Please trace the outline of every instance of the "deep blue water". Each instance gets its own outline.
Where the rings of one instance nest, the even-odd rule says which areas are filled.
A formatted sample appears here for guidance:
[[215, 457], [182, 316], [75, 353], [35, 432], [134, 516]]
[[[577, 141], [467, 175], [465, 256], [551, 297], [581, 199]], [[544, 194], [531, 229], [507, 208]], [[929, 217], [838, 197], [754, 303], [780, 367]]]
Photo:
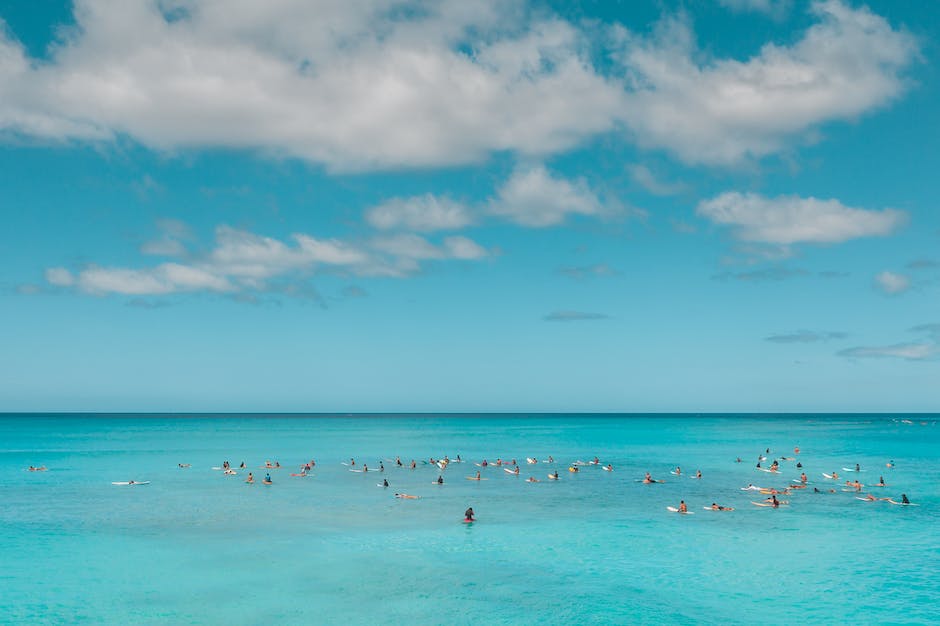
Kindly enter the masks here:
[[[937, 415], [655, 416], [540, 415], [430, 416], [304, 416], [12, 415], [0, 416], [0, 621], [7, 623], [453, 623], [786, 623], [935, 623], [940, 599], [940, 432]], [[782, 461], [778, 476], [756, 470], [757, 456], [770, 447], [769, 459], [795, 456], [811, 480], [810, 489], [783, 497], [791, 503], [777, 510], [750, 505], [764, 496], [739, 490], [748, 483], [783, 488], [800, 474], [793, 461]], [[889, 487], [862, 489], [879, 497], [909, 496], [916, 508], [864, 502], [821, 474], [832, 471], [870, 485], [883, 476]], [[265, 459], [282, 463], [270, 486], [244, 483], [247, 470], [262, 479]], [[472, 465], [482, 459], [517, 459], [521, 476]], [[421, 461], [459, 454], [465, 462], [442, 471]], [[596, 457], [614, 470], [589, 465], [572, 475], [567, 464]], [[224, 460], [249, 466], [232, 478], [215, 469]], [[306, 479], [289, 475], [311, 458], [318, 464]], [[681, 517], [665, 509], [685, 499], [694, 515]], [[646, 470], [668, 482], [654, 485], [638, 483]], [[463, 525], [462, 512], [472, 504], [479, 521]], [[702, 510], [713, 501], [736, 509], [721, 513]], [[416, 470], [394, 467], [395, 456], [419, 464]], [[702, 470], [702, 480], [669, 474], [678, 464], [686, 475]], [[350, 473], [350, 457], [374, 471]], [[152, 482], [143, 486], [113, 486], [129, 479]], [[557, 463], [528, 464], [525, 457], [549, 458]], [[422, 496], [414, 501], [394, 498], [395, 491]], [[858, 463], [865, 471], [857, 474], [841, 471]], [[464, 480], [479, 469], [486, 481]], [[27, 472], [29, 465], [49, 467], [46, 472]], [[836, 493], [809, 494], [813, 486]], [[561, 481], [545, 478], [558, 468]], [[442, 473], [445, 485], [431, 484]]]

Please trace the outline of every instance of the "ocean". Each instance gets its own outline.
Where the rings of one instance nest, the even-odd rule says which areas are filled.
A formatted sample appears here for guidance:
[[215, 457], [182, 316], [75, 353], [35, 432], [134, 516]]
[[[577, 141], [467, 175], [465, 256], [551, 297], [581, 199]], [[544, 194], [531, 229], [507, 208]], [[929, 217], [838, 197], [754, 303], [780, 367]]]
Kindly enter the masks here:
[[[161, 415], [0, 415], [0, 622], [14, 624], [567, 624], [936, 624], [940, 604], [940, 415]], [[768, 496], [740, 489], [750, 484], [783, 489], [800, 476], [799, 462], [809, 479], [808, 488], [778, 497], [790, 503], [777, 509], [752, 505]], [[899, 500], [904, 493], [916, 507], [857, 500], [866, 494]], [[494, 465], [497, 459], [521, 465], [518, 477]], [[777, 475], [755, 468], [761, 454], [763, 467], [782, 457]], [[307, 477], [290, 476], [311, 458], [317, 463]], [[569, 472], [569, 464], [598, 457], [600, 463]], [[866, 484], [860, 492], [843, 491], [845, 479]], [[458, 457], [442, 471], [428, 460]], [[669, 512], [683, 500], [693, 516]], [[463, 512], [472, 505], [477, 522], [463, 523]], [[237, 475], [215, 470], [228, 460]], [[646, 471], [664, 484], [643, 484]], [[264, 470], [265, 461], [280, 462], [281, 469]], [[714, 502], [734, 511], [704, 510]], [[133, 480], [149, 485], [113, 485]], [[466, 480], [480, 471], [484, 481]], [[250, 470], [257, 483], [244, 483]]]

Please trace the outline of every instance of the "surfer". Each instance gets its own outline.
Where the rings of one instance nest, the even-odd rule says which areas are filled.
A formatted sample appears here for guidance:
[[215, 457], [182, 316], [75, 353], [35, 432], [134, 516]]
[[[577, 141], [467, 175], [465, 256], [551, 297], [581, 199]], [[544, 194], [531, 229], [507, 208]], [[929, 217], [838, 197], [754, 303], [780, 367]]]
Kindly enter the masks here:
[[807, 484], [808, 479], [805, 473], [806, 472], [802, 472], [800, 476], [800, 481], [805, 484], [806, 482]]
[[682, 499], [678, 508], [678, 512], [681, 513], [687, 513], [688, 511], [686, 503]]
[[778, 508], [780, 504], [776, 496], [777, 495], [770, 495], [772, 496], [765, 501], [772, 503], [773, 508]]
[[607, 464], [606, 468], [608, 471], [612, 471], [613, 469], [612, 464], [608, 463], [608, 466]]
[[400, 456], [396, 456], [396, 464], [398, 467], [402, 467], [403, 465], [402, 460], [401, 462]]
[[860, 472], [860, 466], [857, 462], [855, 466], [855, 471], [858, 472]]
[[886, 486], [885, 482], [884, 481], [883, 476], [880, 476], [879, 481], [879, 486], [883, 486], [882, 487]]
[[477, 480], [481, 480], [481, 472], [479, 471], [477, 471], [474, 479]]
[[716, 503], [712, 503], [711, 508], [712, 510], [723, 511], [730, 511], [735, 510], [731, 507], [727, 507], [720, 505]]
[[530, 477], [526, 479], [526, 482], [534, 483], [536, 482], [540, 482], [539, 480], [534, 477]]
[[468, 507], [468, 508], [465, 512], [465, 516], [464, 521], [470, 522], [474, 521], [474, 512], [472, 508], [473, 507]]
[[250, 471], [245, 482], [253, 485], [254, 481], [253, 475]]
[[395, 496], [396, 498], [407, 499], [418, 499], [420, 496], [406, 494], [404, 493], [396, 493]]
[[388, 483], [387, 479], [383, 479], [383, 484], [382, 486], [386, 488], [389, 487], [389, 483]]
[[444, 481], [442, 475], [439, 475], [439, 476], [436, 482], [440, 485], [444, 484]]
[[702, 474], [700, 470], [697, 470], [695, 478], [700, 479], [702, 478]]
[[559, 479], [559, 475], [557, 470], [552, 474], [551, 473], [550, 477], [555, 480], [557, 480]]
[[681, 475], [681, 468], [678, 466], [676, 466], [676, 468], [674, 472], [675, 475]]
[[191, 467], [191, 464], [185, 463], [187, 464], [179, 463], [178, 466], [180, 468], [187, 468]]
[[904, 504], [910, 504], [910, 502], [906, 494], [902, 493], [901, 499], [901, 503]]
[[416, 462], [413, 458], [410, 464], [410, 469], [414, 470], [415, 468], [416, 470]]
[[272, 484], [272, 480], [270, 474], [268, 473], [267, 472], [265, 478], [263, 482], [266, 484]]

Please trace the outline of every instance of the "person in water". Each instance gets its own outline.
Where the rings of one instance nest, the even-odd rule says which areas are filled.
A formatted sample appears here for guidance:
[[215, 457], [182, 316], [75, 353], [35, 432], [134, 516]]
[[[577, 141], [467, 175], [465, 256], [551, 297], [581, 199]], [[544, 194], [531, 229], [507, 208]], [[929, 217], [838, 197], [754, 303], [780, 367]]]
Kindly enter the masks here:
[[800, 478], [801, 482], [805, 484], [806, 482], [807, 484], [808, 479], [805, 473], [806, 472], [802, 472]]
[[269, 483], [271, 483], [272, 482], [271, 477], [269, 473], [266, 473], [266, 475], [264, 481], [264, 482]]
[[677, 466], [674, 473], [676, 474], [674, 475], [681, 475], [681, 468], [678, 466]]
[[249, 472], [246, 482], [247, 483], [254, 483], [253, 473]]
[[552, 476], [552, 478], [556, 480], [559, 479], [559, 475], [557, 469]]
[[886, 486], [883, 476], [880, 476], [879, 483], [880, 486]]
[[798, 462], [796, 465], [797, 468], [801, 468], [803, 467], [801, 462]]
[[702, 472], [699, 470], [697, 470], [695, 478], [700, 479], [702, 478]]
[[688, 511], [686, 503], [682, 499], [678, 508], [678, 512], [681, 513], [687, 513]]
[[465, 512], [465, 520], [468, 521], [474, 521], [474, 512], [472, 508], [473, 507], [468, 507], [468, 508]]
[[910, 504], [910, 502], [906, 494], [902, 493], [901, 499], [901, 503], [904, 504]]
[[388, 483], [387, 479], [383, 479], [383, 487], [389, 487], [389, 483]]
[[775, 494], [771, 496], [771, 500], [773, 507], [773, 508], [777, 508], [781, 505], [777, 498]]
[[712, 503], [711, 508], [713, 510], [724, 511], [728, 511], [733, 510], [733, 508], [720, 505], [716, 503]]
[[379, 470], [380, 472], [384, 472], [385, 470], [384, 465], [381, 461]]
[[481, 472], [479, 471], [476, 472], [475, 480], [481, 480]]
[[858, 472], [860, 472], [860, 465], [857, 463], [855, 467], [855, 471]]
[[444, 479], [443, 478], [440, 474], [436, 482], [439, 484], [439, 485], [444, 483]]

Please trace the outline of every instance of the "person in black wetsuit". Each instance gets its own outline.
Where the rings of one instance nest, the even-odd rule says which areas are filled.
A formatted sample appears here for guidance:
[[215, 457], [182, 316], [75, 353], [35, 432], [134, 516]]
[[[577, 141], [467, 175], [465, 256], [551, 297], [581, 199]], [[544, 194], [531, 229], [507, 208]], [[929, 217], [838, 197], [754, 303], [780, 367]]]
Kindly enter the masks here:
[[465, 520], [470, 521], [474, 521], [474, 512], [472, 508], [473, 507], [468, 507], [468, 508], [465, 512]]

